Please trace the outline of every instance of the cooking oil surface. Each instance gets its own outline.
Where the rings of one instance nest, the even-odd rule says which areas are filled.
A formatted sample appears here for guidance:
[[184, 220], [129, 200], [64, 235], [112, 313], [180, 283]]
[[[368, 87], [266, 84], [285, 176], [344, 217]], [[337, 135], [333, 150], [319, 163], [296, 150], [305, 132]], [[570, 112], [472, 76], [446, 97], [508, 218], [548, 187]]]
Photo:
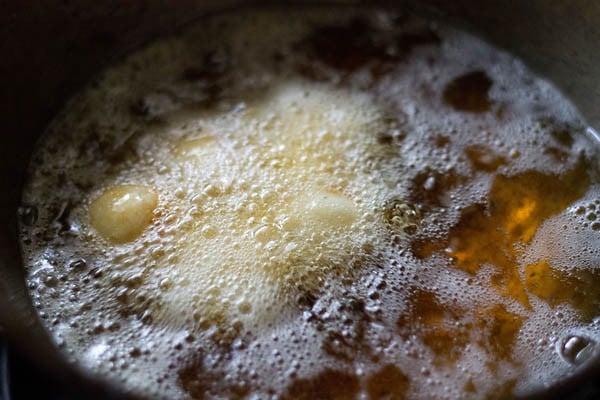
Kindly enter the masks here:
[[207, 18], [176, 35], [148, 45], [104, 73], [68, 102], [37, 146], [20, 210], [23, 252], [31, 296], [54, 340], [72, 360], [130, 391], [154, 398], [342, 399], [495, 398], [521, 394], [556, 383], [597, 356], [600, 337], [599, 197], [598, 148], [575, 109], [550, 84], [532, 75], [519, 61], [465, 33], [417, 17], [383, 10], [322, 7], [249, 10]]

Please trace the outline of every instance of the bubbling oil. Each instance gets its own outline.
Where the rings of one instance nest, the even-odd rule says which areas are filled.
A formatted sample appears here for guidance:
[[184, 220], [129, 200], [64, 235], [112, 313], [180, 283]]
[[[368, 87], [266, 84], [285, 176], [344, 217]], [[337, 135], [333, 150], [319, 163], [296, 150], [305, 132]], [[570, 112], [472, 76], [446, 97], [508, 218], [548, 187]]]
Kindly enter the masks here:
[[22, 247], [32, 300], [55, 341], [73, 361], [133, 393], [155, 398], [341, 399], [484, 398], [509, 397], [552, 385], [585, 365], [600, 352], [600, 248], [600, 179], [597, 146], [576, 110], [561, 94], [509, 55], [461, 31], [411, 15], [386, 10], [344, 7], [257, 9], [212, 16], [178, 34], [147, 45], [101, 75], [66, 104], [47, 131], [34, 154], [20, 212]]

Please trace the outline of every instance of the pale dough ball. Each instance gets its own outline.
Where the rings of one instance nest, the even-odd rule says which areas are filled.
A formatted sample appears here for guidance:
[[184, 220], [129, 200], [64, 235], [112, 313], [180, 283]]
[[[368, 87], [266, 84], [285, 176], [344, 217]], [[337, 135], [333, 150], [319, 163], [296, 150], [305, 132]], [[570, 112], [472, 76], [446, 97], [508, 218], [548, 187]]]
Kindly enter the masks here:
[[158, 195], [154, 190], [146, 186], [134, 185], [121, 185], [112, 187], [103, 192], [99, 197], [93, 200], [89, 208], [89, 215], [91, 226], [104, 238], [114, 243], [126, 243], [134, 240], [140, 235], [152, 221], [154, 211], [158, 203]]

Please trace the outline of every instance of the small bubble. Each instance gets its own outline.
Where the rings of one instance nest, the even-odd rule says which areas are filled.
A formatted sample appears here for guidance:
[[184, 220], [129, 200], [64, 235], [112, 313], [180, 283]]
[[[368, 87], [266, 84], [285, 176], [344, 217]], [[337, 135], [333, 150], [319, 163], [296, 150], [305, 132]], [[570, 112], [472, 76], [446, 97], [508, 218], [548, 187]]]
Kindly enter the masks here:
[[114, 321], [109, 324], [108, 325], [107, 327], [109, 331], [114, 332], [118, 331], [120, 329], [120, 325], [118, 322]]
[[73, 259], [69, 264], [69, 268], [80, 271], [85, 269], [87, 268], [87, 264], [85, 260], [83, 259]]
[[251, 304], [247, 302], [243, 302], [239, 304], [238, 308], [241, 313], [246, 314], [250, 313], [251, 309]]
[[28, 205], [24, 205], [18, 208], [18, 212], [20, 219], [23, 224], [27, 226], [31, 226], [35, 224], [37, 220], [38, 216], [38, 209], [34, 206]]
[[103, 271], [99, 268], [93, 268], [89, 273], [89, 274], [92, 278], [97, 279], [103, 276]]
[[592, 340], [583, 336], [573, 335], [568, 337], [563, 341], [559, 350], [562, 357], [567, 361], [575, 365], [579, 365], [585, 362], [593, 355], [596, 343]]
[[48, 275], [43, 278], [43, 283], [48, 287], [55, 287], [58, 283], [58, 279], [53, 275]]

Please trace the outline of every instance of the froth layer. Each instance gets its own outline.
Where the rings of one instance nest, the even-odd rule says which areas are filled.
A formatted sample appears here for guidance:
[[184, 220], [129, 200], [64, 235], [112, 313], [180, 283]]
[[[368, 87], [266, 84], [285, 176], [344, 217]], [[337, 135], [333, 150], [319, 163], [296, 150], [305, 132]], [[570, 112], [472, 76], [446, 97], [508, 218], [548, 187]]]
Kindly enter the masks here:
[[74, 360], [130, 390], [154, 398], [275, 398], [287, 399], [472, 398], [508, 397], [553, 383], [589, 362], [600, 344], [598, 249], [600, 195], [597, 143], [587, 137], [579, 114], [550, 84], [536, 78], [517, 60], [469, 35], [422, 19], [385, 10], [328, 7], [246, 10], [211, 17], [177, 35], [147, 45], [99, 77], [66, 105], [49, 128], [34, 157], [21, 215], [22, 241], [31, 297], [56, 342]]
[[[172, 124], [193, 126], [183, 135], [173, 134], [168, 127], [154, 134], [151, 149], [163, 149], [158, 153], [168, 170], [159, 176], [155, 165], [129, 163], [102, 185], [109, 187], [122, 180], [151, 184], [161, 194], [160, 215], [145, 236], [163, 236], [160, 256], [141, 249], [123, 264], [115, 264], [115, 268], [127, 269], [132, 265], [154, 265], [144, 276], [144, 282], [168, 281], [153, 298], [149, 308], [156, 321], [185, 327], [234, 322], [255, 326], [270, 323], [289, 312], [289, 301], [300, 295], [317, 292], [328, 278], [351, 275], [365, 259], [380, 254], [389, 236], [383, 213], [384, 206], [393, 196], [393, 191], [384, 184], [380, 174], [386, 161], [386, 147], [377, 142], [376, 133], [391, 129], [379, 108], [364, 94], [319, 85], [295, 82], [279, 85], [261, 95], [261, 99], [239, 104], [232, 111], [208, 113], [202, 118], [180, 117]], [[104, 224], [92, 217], [90, 223], [100, 235], [106, 236]], [[130, 220], [128, 216], [115, 224], [116, 231]], [[96, 214], [99, 197], [90, 208], [91, 217]]]

